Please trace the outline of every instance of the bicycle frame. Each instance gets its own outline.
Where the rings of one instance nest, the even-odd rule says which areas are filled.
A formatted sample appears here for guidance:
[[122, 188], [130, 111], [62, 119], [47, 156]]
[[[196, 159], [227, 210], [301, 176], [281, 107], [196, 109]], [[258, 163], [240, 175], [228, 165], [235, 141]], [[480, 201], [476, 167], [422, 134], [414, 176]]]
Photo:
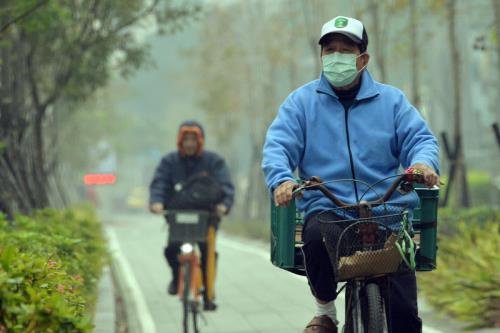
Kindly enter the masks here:
[[197, 319], [201, 312], [200, 307], [202, 303], [203, 280], [201, 266], [201, 257], [198, 242], [206, 242], [208, 255], [207, 262], [207, 266], [213, 268], [207, 272], [206, 288], [213, 293], [214, 275], [215, 260], [214, 256], [215, 230], [214, 226], [210, 225], [210, 213], [205, 211], [197, 211], [179, 210], [177, 211], [168, 211], [166, 215], [170, 227], [169, 240], [182, 243], [178, 257], [179, 263], [178, 295], [183, 305], [183, 325], [184, 333], [189, 333], [189, 317], [192, 313], [192, 326], [195, 333], [199, 332]]
[[[401, 258], [398, 253], [393, 250], [388, 250], [393, 253], [388, 257], [384, 254], [385, 259], [390, 260], [390, 266], [385, 262], [380, 260], [381, 257], [374, 256], [369, 260], [370, 264], [367, 265], [367, 260], [371, 253], [382, 253], [377, 250], [374, 252], [368, 247], [365, 251], [359, 252], [363, 255], [368, 255], [354, 266], [360, 265], [355, 270], [353, 266], [346, 265], [346, 259], [351, 260], [351, 265], [356, 262], [356, 254], [352, 256], [346, 256], [342, 255], [337, 251], [338, 258], [334, 262], [340, 262], [340, 256], [344, 261], [344, 265], [339, 265], [336, 274], [337, 281], [345, 281], [345, 285], [337, 292], [337, 296], [345, 287], [346, 294], [345, 301], [345, 319], [344, 332], [354, 333], [363, 332], [369, 332], [378, 333], [387, 332], [391, 325], [389, 314], [390, 300], [388, 291], [389, 285], [388, 276], [397, 269], [401, 262]], [[357, 227], [358, 222], [353, 224], [351, 228], [360, 231]], [[343, 240], [339, 239], [339, 245]], [[332, 259], [332, 265], [337, 265], [335, 264]], [[376, 242], [371, 244], [376, 246]], [[340, 246], [334, 246], [338, 249]]]
[[[345, 323], [344, 332], [348, 333], [371, 332], [375, 333], [391, 331], [390, 314], [389, 310], [390, 306], [388, 275], [385, 273], [377, 277], [369, 276], [362, 276], [345, 279], [346, 283], [337, 293], [341, 292], [344, 287], [346, 290]], [[396, 180], [380, 198], [370, 202], [359, 202], [356, 204], [347, 204], [338, 199], [335, 195], [326, 188], [319, 177], [313, 177], [297, 188], [294, 193], [305, 190], [319, 190], [337, 206], [343, 209], [353, 209], [357, 212], [357, 216], [352, 220], [354, 225], [358, 219], [369, 221], [372, 217], [372, 207], [381, 205], [385, 205], [386, 202], [400, 185], [405, 192], [412, 188], [411, 181], [423, 182], [423, 176], [420, 174], [405, 174], [398, 177]], [[383, 288], [384, 293], [381, 292], [380, 284], [385, 284], [387, 288]], [[339, 244], [342, 239], [339, 236], [338, 240]], [[325, 240], [325, 236], [322, 230], [322, 235]], [[341, 233], [344, 234], [345, 230]]]
[[193, 313], [192, 320], [193, 328], [195, 333], [199, 332], [198, 327], [197, 316], [200, 312], [199, 309], [201, 302], [201, 291], [203, 286], [202, 279], [202, 275], [200, 267], [200, 254], [196, 243], [194, 244], [188, 242], [181, 245], [181, 252], [178, 257], [179, 261], [179, 274], [178, 295], [183, 304], [183, 309], [184, 313], [183, 318], [183, 328], [185, 333], [189, 332], [189, 324], [188, 322], [189, 312]]

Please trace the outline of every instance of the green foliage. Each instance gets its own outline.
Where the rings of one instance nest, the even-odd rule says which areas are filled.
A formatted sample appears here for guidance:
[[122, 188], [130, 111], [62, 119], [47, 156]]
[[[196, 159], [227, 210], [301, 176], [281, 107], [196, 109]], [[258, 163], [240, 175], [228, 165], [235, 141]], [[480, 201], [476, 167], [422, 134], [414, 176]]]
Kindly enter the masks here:
[[[471, 170], [467, 172], [467, 178], [469, 189], [469, 193], [473, 207], [474, 206], [486, 205], [491, 204], [491, 198], [494, 192], [498, 195], [500, 195], [499, 190], [494, 186], [493, 181], [493, 177], [489, 173], [479, 170]], [[449, 205], [453, 207], [455, 205], [456, 199], [455, 197], [456, 193], [452, 190], [450, 194]], [[447, 187], [449, 183], [446, 175], [441, 178]], [[445, 188], [440, 191], [444, 197]], [[453, 183], [452, 187], [456, 185]]]
[[445, 235], [457, 233], [456, 225], [461, 221], [471, 223], [482, 226], [489, 221], [495, 221], [500, 222], [500, 209], [487, 206], [479, 206], [469, 209], [458, 210], [451, 208], [443, 208], [439, 210], [439, 232], [444, 231]]
[[96, 297], [96, 286], [106, 255], [105, 244], [98, 221], [93, 214], [85, 210], [60, 211], [44, 210], [36, 212], [33, 217], [19, 216], [10, 224], [0, 215], [0, 317], [4, 326], [10, 332], [92, 332], [91, 316]]
[[500, 195], [500, 193], [497, 188], [494, 187], [493, 182], [493, 177], [489, 174], [485, 172], [477, 170], [472, 170], [468, 172], [467, 178], [469, 182], [470, 197], [471, 195], [473, 205], [481, 205], [490, 204], [491, 200], [490, 198], [493, 192], [497, 191], [497, 195]]
[[[150, 0], [115, 0], [93, 1], [53, 0], [6, 0], [0, 2], [0, 60], [3, 74], [0, 78], [0, 88], [2, 116], [0, 120], [0, 139], [7, 142], [0, 159], [17, 156], [15, 164], [7, 161], [11, 168], [0, 169], [0, 178], [8, 177], [11, 181], [5, 186], [0, 187], [0, 197], [9, 199], [8, 205], [26, 212], [49, 205], [52, 188], [49, 183], [60, 169], [61, 146], [67, 144], [64, 149], [82, 150], [83, 144], [73, 145], [74, 141], [67, 143], [60, 133], [76, 110], [85, 102], [93, 98], [98, 90], [106, 85], [113, 74], [118, 72], [127, 77], [149, 62], [149, 50], [142, 38], [151, 31], [150, 27], [167, 30], [179, 30], [179, 23], [190, 19], [200, 6], [190, 1]], [[26, 170], [21, 173], [14, 170]], [[28, 197], [32, 200], [21, 200]]]
[[451, 210], [439, 212], [439, 248], [437, 262], [438, 269], [431, 273], [426, 273], [419, 276], [419, 280], [426, 299], [437, 308], [468, 323], [469, 328], [500, 327], [500, 209], [479, 208], [472, 210], [455, 212]]
[[[138, 26], [145, 22], [140, 21], [151, 15], [154, 19], [148, 21], [148, 24], [156, 24], [160, 28], [167, 29], [187, 20], [200, 10], [199, 5], [187, 4], [175, 4], [169, 1], [121, 0], [110, 0], [92, 3], [85, 1], [52, 0], [39, 7], [17, 23], [17, 27], [22, 34], [20, 35], [32, 51], [32, 60], [38, 69], [34, 74], [41, 88], [42, 96], [49, 96], [56, 93], [58, 98], [74, 101], [84, 101], [98, 88], [106, 85], [112, 70], [116, 69], [124, 75], [129, 75], [146, 63], [148, 58], [148, 49], [130, 29], [133, 25]], [[9, 14], [15, 17], [27, 12], [40, 1], [10, 1], [6, 8], [12, 8]]]

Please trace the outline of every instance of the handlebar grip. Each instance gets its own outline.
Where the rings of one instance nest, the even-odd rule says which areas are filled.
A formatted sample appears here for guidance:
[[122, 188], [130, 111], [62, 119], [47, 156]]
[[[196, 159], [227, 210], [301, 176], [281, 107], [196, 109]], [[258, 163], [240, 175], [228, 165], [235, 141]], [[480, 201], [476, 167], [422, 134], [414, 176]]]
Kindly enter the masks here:
[[405, 175], [404, 177], [406, 181], [420, 183], [425, 183], [425, 180], [423, 172], [419, 169], [410, 167], [405, 170]]

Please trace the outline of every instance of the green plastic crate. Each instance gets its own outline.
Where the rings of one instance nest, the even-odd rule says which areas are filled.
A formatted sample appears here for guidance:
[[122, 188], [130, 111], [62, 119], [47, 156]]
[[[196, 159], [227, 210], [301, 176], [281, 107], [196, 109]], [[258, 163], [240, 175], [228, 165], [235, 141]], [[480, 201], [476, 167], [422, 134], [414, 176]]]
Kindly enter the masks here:
[[417, 271], [430, 271], [436, 269], [437, 241], [437, 218], [439, 191], [438, 189], [416, 188], [416, 191], [420, 199], [420, 206], [414, 210], [413, 225], [417, 239], [419, 239], [419, 245], [417, 249], [416, 257]]
[[288, 269], [294, 269], [296, 266], [296, 255], [297, 251], [296, 246], [298, 242], [296, 238], [296, 230], [304, 223], [301, 214], [297, 211], [295, 203], [293, 200], [287, 207], [275, 207], [273, 200], [271, 200], [271, 260], [273, 264], [281, 268]]
[[[271, 260], [274, 265], [280, 268], [300, 274], [304, 274], [304, 268], [302, 254], [300, 250], [301, 245], [300, 236], [296, 233], [301, 232], [303, 223], [302, 215], [298, 212], [294, 200], [286, 207], [276, 207], [271, 199]], [[416, 257], [416, 269], [419, 271], [429, 271], [436, 268], [437, 239], [437, 225], [438, 189], [417, 188], [416, 190], [420, 200], [420, 206], [414, 210], [413, 226], [416, 236], [420, 239]]]

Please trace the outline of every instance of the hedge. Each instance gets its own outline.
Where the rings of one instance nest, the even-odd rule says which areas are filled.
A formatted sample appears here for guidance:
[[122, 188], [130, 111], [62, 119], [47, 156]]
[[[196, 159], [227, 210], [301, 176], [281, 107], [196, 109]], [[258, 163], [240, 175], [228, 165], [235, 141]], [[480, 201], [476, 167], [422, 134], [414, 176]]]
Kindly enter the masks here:
[[105, 243], [99, 222], [91, 211], [79, 209], [66, 211], [44, 210], [38, 211], [32, 216], [17, 216], [12, 222], [8, 222], [4, 216], [0, 216], [0, 332], [5, 329], [9, 332], [92, 332], [92, 316], [97, 295], [97, 283], [104, 263], [107, 257]]
[[500, 209], [485, 207], [462, 211], [442, 210], [439, 214], [439, 220], [437, 270], [433, 272], [420, 274], [419, 279], [420, 287], [427, 300], [437, 308], [465, 322], [468, 328], [500, 327]]

